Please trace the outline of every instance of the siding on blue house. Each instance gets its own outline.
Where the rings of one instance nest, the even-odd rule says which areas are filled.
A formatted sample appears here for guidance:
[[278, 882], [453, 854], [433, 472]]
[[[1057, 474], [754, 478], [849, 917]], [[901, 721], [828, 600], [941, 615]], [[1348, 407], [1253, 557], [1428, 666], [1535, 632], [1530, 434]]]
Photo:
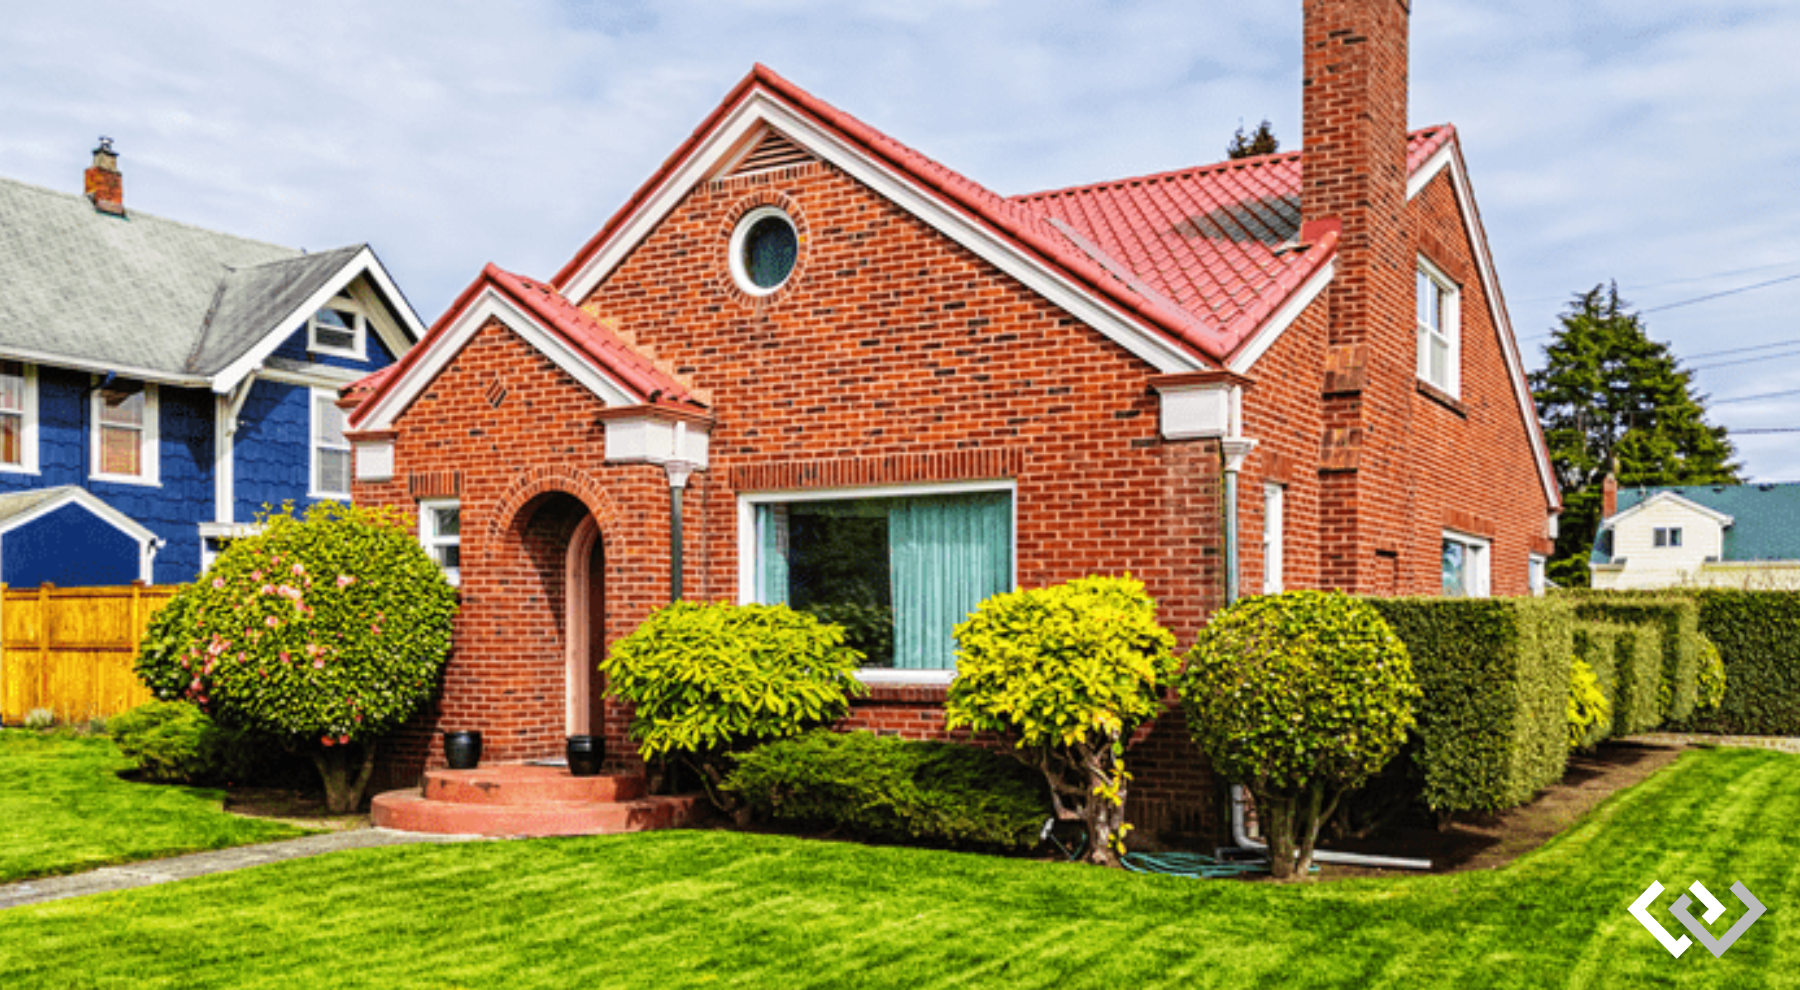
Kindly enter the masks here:
[[139, 546], [133, 538], [79, 505], [66, 505], [0, 536], [0, 579], [10, 586], [35, 586], [46, 582], [65, 587], [126, 584], [139, 579]]
[[[198, 525], [215, 521], [215, 396], [210, 390], [158, 385], [158, 468], [156, 484], [135, 484], [93, 479], [91, 395], [96, 376], [86, 372], [42, 366], [38, 373], [38, 472], [0, 472], [0, 493], [67, 485], [82, 486], [165, 541], [153, 561], [153, 581], [159, 584], [186, 583], [199, 574], [203, 554]], [[256, 380], [241, 410], [233, 446], [234, 522], [252, 523], [265, 506], [277, 507], [289, 499], [299, 506], [310, 504], [312, 443], [311, 388]], [[124, 541], [88, 534], [82, 523], [69, 531], [80, 537], [74, 563], [42, 556], [51, 528], [33, 527], [31, 536], [10, 533], [0, 551], [0, 575], [9, 583], [67, 582], [75, 573], [115, 577], [115, 572], [137, 577], [136, 547], [118, 567], [92, 558]], [[372, 331], [368, 336], [366, 361], [308, 353], [304, 326], [274, 352], [278, 358], [368, 373], [390, 365], [395, 357]], [[104, 525], [83, 510], [69, 509], [92, 521], [91, 525]], [[61, 521], [73, 527], [73, 516]]]

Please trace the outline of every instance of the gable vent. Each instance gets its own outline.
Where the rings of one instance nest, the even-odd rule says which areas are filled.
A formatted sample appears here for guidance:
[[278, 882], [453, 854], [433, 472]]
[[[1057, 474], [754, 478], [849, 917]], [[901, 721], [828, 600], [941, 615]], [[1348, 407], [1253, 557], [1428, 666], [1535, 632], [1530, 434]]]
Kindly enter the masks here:
[[727, 177], [733, 177], [780, 168], [803, 165], [814, 161], [813, 156], [780, 132], [770, 129], [754, 148], [738, 164]]

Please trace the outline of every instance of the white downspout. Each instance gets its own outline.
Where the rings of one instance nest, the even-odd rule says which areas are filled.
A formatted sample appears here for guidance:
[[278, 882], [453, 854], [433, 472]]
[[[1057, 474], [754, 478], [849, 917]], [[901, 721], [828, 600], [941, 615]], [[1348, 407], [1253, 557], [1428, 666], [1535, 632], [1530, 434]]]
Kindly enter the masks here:
[[[1368, 855], [1321, 849], [1314, 849], [1313, 860], [1320, 862], [1388, 868], [1427, 870], [1432, 868], [1431, 860]], [[1267, 844], [1248, 836], [1245, 821], [1245, 788], [1234, 783], [1231, 787], [1232, 809], [1232, 839], [1238, 847], [1267, 854]]]

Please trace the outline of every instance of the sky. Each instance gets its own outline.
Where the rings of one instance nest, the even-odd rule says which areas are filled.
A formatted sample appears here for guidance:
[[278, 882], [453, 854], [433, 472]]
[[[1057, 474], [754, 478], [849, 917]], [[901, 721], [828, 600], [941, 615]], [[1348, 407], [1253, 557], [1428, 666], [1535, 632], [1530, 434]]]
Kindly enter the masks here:
[[[759, 0], [737, 3], [424, 0], [292, 2], [10, 2], [0, 40], [0, 175], [77, 194], [98, 135], [116, 139], [128, 208], [311, 251], [368, 242], [428, 323], [490, 262], [537, 279], [553, 276], [759, 60], [842, 110], [1005, 195], [1216, 162], [1233, 132], [1267, 118], [1288, 150], [1300, 141], [1301, 3], [1150, 0], [1135, 3], [949, 0]], [[1412, 5], [1411, 125], [1456, 124], [1513, 325], [1532, 368], [1570, 296], [1610, 279], [1695, 374], [1715, 422], [1729, 426], [1749, 480], [1800, 481], [1800, 433], [1747, 433], [1800, 427], [1800, 64], [1800, 5], [1787, 0], [1511, 0], [1423, 0]]]

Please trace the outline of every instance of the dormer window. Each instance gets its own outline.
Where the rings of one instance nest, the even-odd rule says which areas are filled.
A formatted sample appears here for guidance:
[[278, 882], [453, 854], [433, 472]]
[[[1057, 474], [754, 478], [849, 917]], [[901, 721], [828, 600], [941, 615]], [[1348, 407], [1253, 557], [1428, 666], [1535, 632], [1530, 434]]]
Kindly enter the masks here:
[[1460, 389], [1460, 361], [1459, 288], [1445, 273], [1421, 257], [1418, 261], [1417, 276], [1418, 338], [1417, 375], [1420, 380], [1452, 397], [1458, 397]]
[[308, 322], [308, 350], [315, 353], [361, 359], [365, 357], [366, 321], [359, 305], [340, 295], [318, 311]]

